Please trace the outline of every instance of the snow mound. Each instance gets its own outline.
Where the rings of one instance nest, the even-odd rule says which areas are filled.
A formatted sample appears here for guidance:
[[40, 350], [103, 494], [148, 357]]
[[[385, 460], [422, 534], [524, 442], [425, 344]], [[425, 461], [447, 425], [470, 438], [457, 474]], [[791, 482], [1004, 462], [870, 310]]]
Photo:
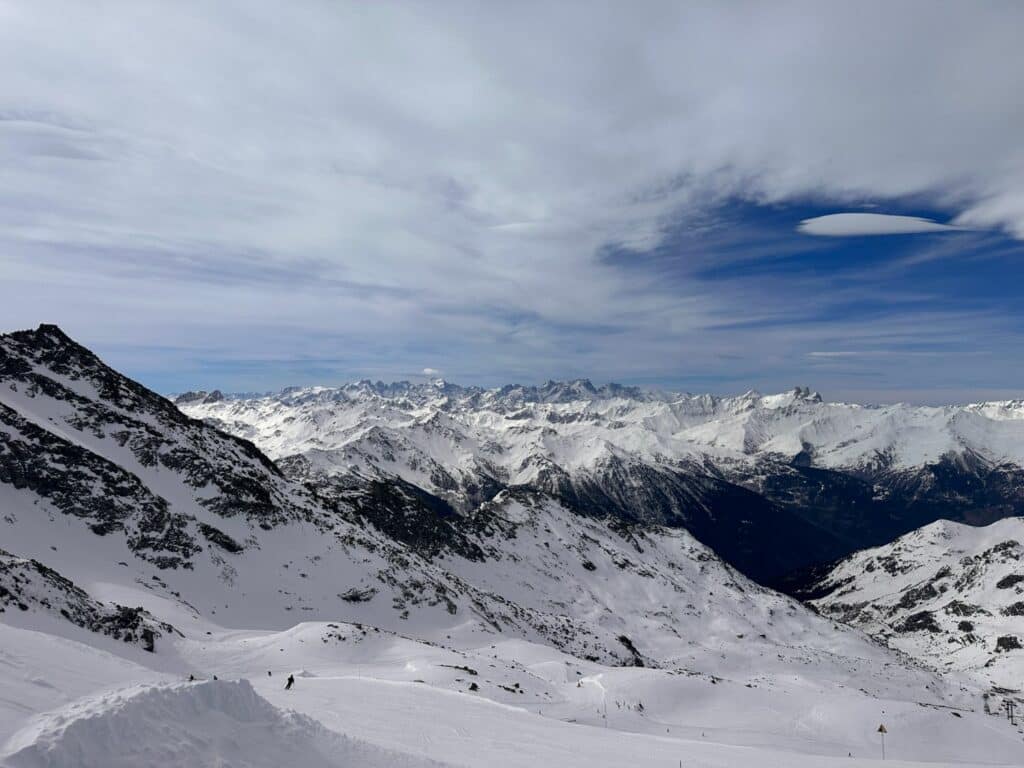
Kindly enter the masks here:
[[258, 695], [247, 680], [137, 687], [81, 701], [40, 719], [35, 725], [12, 737], [1, 763], [12, 768], [132, 768], [142, 765], [159, 765], [166, 768], [212, 765], [228, 767], [275, 768], [285, 765], [300, 765], [306, 768], [366, 768], [438, 766], [437, 763], [370, 745], [328, 730], [316, 720], [294, 712], [280, 710]]

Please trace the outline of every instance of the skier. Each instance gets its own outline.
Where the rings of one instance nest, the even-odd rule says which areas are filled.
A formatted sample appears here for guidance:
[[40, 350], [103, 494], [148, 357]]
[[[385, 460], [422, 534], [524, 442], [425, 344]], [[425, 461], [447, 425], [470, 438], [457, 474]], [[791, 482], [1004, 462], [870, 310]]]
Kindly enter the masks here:
[[294, 676], [290, 674], [287, 680], [286, 687], [285, 685], [285, 690], [290, 690], [293, 685], [295, 681]]

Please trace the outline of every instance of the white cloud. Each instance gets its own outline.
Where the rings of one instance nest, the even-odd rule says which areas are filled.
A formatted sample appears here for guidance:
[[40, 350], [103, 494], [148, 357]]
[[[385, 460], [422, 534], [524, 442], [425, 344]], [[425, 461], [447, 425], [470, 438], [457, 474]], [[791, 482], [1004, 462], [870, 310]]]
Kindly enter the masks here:
[[422, 374], [427, 377], [437, 377], [441, 375], [441, 371], [439, 369], [428, 367], [422, 369]]
[[910, 216], [869, 213], [852, 212], [826, 215], [802, 220], [797, 229], [805, 234], [821, 236], [862, 236], [924, 233], [946, 231], [958, 231], [960, 227], [940, 223], [926, 218]]

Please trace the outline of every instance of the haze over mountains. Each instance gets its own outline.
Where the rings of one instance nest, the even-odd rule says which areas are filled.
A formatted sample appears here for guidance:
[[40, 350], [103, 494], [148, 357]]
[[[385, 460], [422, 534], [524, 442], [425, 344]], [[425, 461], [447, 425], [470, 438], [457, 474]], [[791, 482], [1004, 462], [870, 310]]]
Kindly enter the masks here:
[[[829, 405], [807, 390], [732, 398], [651, 394], [612, 385], [598, 389], [584, 382], [478, 391], [437, 382], [419, 386], [359, 384], [239, 398], [193, 393], [174, 404], [117, 373], [54, 326], [0, 336], [0, 623], [13, 698], [3, 699], [3, 759], [12, 765], [67, 764], [83, 753], [116, 765], [115, 753], [185, 765], [216, 755], [226, 728], [293, 734], [287, 746], [243, 751], [252, 765], [270, 765], [285, 752], [314, 762], [356, 754], [363, 765], [429, 758], [459, 764], [527, 765], [551, 760], [570, 745], [578, 764], [615, 764], [627, 742], [608, 740], [589, 724], [631, 733], [654, 764], [679, 754], [702, 766], [747, 765], [783, 752], [788, 765], [822, 765], [874, 753], [878, 712], [901, 737], [892, 754], [911, 760], [1015, 763], [1024, 753], [1019, 732], [997, 716], [1004, 702], [1020, 695], [1006, 681], [1024, 651], [988, 637], [1019, 620], [1011, 611], [998, 627], [979, 621], [971, 663], [952, 661], [937, 643], [890, 642], [892, 622], [907, 623], [877, 600], [880, 622], [823, 601], [815, 604], [826, 616], [753, 582], [723, 561], [706, 539], [741, 540], [726, 557], [749, 567], [778, 546], [772, 573], [852, 547], [850, 536], [888, 530], [870, 523], [898, 497], [907, 513], [885, 525], [906, 526], [919, 510], [894, 482], [889, 496], [877, 490], [885, 478], [914, 476], [928, 499], [953, 501], [925, 481], [956, 468], [944, 489], [1018, 471], [1012, 450], [1018, 403], [942, 409]], [[1008, 546], [996, 546], [1007, 566], [949, 582], [948, 597], [981, 606], [990, 581], [1015, 573]], [[837, 518], [824, 503], [798, 513], [797, 492], [817, 500], [851, 487], [862, 493], [829, 501], [843, 511], [863, 497], [880, 506], [856, 512], [842, 536], [824, 537]], [[511, 716], [522, 741], [489, 754], [479, 738]], [[980, 517], [1012, 513], [1015, 496], [964, 511]], [[414, 714], [426, 706], [452, 727], [454, 741]], [[291, 721], [281, 705], [297, 708], [314, 719]], [[280, 689], [287, 671], [299, 673], [294, 692]], [[884, 641], [880, 643], [831, 617], [853, 622]], [[250, 683], [213, 682], [212, 674]], [[998, 652], [997, 669], [981, 663]], [[96, 743], [97, 727], [113, 735]]]

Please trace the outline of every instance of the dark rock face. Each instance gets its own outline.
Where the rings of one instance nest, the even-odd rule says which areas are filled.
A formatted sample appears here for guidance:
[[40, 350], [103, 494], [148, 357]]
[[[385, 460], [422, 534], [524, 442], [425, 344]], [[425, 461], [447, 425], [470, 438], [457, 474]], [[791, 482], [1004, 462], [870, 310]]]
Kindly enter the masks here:
[[918, 469], [879, 473], [871, 479], [887, 493], [895, 514], [894, 523], [901, 527], [909, 526], [908, 530], [920, 527], [938, 519], [946, 519], [974, 525], [985, 525], [1000, 519], [1024, 514], [1024, 468], [1013, 465], [993, 465], [979, 457], [969, 453], [963, 455], [943, 457], [938, 463]]
[[827, 566], [854, 551], [887, 543], [906, 533], [942, 518], [980, 526], [1008, 516], [1024, 515], [1024, 468], [989, 465], [977, 458], [947, 457], [934, 465], [907, 471], [881, 469], [845, 471], [811, 467], [807, 457], [790, 463], [767, 461], [743, 471], [696, 464], [672, 468], [614, 459], [585, 475], [571, 475], [555, 465], [546, 466], [531, 487], [551, 494], [580, 514], [685, 528], [739, 570], [757, 581], [803, 598]]
[[1024, 575], [1018, 574], [1013, 574], [1004, 577], [997, 582], [996, 587], [1000, 589], [1009, 589], [1014, 587], [1024, 581]]
[[1021, 649], [1022, 647], [1020, 639], [1013, 635], [1006, 635], [998, 637], [996, 645], [996, 652], [1007, 652]]
[[830, 533], [761, 494], [697, 467], [672, 469], [616, 459], [606, 462], [593, 472], [583, 476], [571, 476], [553, 467], [530, 487], [552, 495], [568, 508], [587, 516], [618, 519], [628, 524], [646, 525], [653, 524], [684, 528], [738, 569], [756, 580], [767, 582], [793, 569], [838, 557], [845, 551], [845, 545]]
[[358, 603], [369, 602], [376, 595], [377, 590], [373, 588], [361, 589], [355, 588], [351, 588], [345, 592], [339, 594], [340, 599], [350, 603]]
[[988, 615], [989, 612], [979, 606], [967, 604], [959, 600], [953, 600], [945, 606], [945, 612], [951, 615], [960, 616], [967, 616]]
[[[0, 482], [34, 493], [62, 513], [83, 519], [95, 535], [124, 535], [134, 554], [163, 568], [190, 568], [192, 558], [209, 543], [229, 554], [240, 552], [245, 546], [212, 524], [195, 519], [204, 510], [222, 518], [241, 518], [262, 528], [311, 514], [310, 493], [288, 482], [277, 467], [250, 443], [183, 415], [171, 402], [108, 368], [91, 352], [77, 344], [56, 327], [44, 325], [35, 330], [0, 335], [0, 385], [11, 393], [8, 403], [0, 402]], [[145, 480], [158, 471], [165, 482], [170, 475], [192, 502], [174, 507]], [[19, 403], [27, 404], [25, 413], [19, 411]]]
[[810, 466], [813, 456], [801, 455], [789, 462], [766, 460], [748, 468], [717, 467], [709, 463], [684, 465], [674, 469], [614, 459], [584, 477], [572, 476], [552, 464], [532, 486], [552, 494], [579, 513], [684, 527], [740, 571], [757, 580], [797, 596], [812, 585], [822, 570], [813, 571], [859, 549], [880, 545], [941, 518], [980, 526], [1008, 516], [1024, 515], [1024, 467], [992, 465], [975, 456], [948, 456], [933, 465], [911, 470], [890, 470], [885, 464], [856, 470], [836, 470]]
[[806, 462], [766, 462], [741, 472], [694, 464], [673, 469], [613, 459], [582, 479], [553, 467], [535, 484], [581, 513], [597, 516], [609, 515], [636, 522], [649, 522], [685, 528], [744, 574], [797, 596], [816, 581], [814, 567], [828, 564], [856, 550], [887, 543], [897, 537], [939, 519], [982, 525], [1004, 517], [1024, 514], [1024, 468], [1001, 466], [993, 467], [976, 458], [947, 457], [935, 465], [907, 471], [881, 469], [852, 472], [806, 466]]
[[91, 531], [101, 536], [123, 531], [136, 555], [163, 567], [182, 567], [200, 548], [185, 531], [187, 522], [181, 515], [171, 515], [167, 501], [154, 494], [136, 477], [117, 465], [28, 422], [11, 409], [0, 403], [0, 482], [33, 491], [64, 513], [88, 520]]
[[[856, 550], [885, 543], [926, 524], [942, 518], [981, 525], [1009, 515], [1024, 514], [1024, 470], [1005, 467], [987, 467], [983, 462], [946, 459], [934, 466], [901, 473], [884, 468], [854, 473], [806, 466], [806, 462], [767, 461], [744, 470], [719, 468], [711, 464], [659, 465], [619, 458], [609, 459], [587, 472], [571, 473], [540, 455], [528, 459], [537, 469], [536, 479], [521, 489], [550, 495], [569, 509], [589, 517], [616, 519], [629, 524], [683, 527], [743, 573], [760, 582], [804, 598], [825, 567]], [[462, 495], [470, 511], [503, 491], [514, 490], [493, 473], [482, 470], [475, 476], [456, 478], [442, 468], [435, 468], [431, 479], [442, 496]]]
[[391, 482], [371, 481], [361, 489], [346, 494], [344, 498], [352, 506], [352, 514], [375, 527], [393, 539], [409, 546], [418, 553], [429, 558], [434, 557], [443, 551], [449, 551], [470, 560], [481, 561], [485, 559], [484, 552], [469, 534], [480, 531], [478, 518], [463, 518], [445, 501], [412, 485], [396, 479]]
[[0, 613], [14, 609], [24, 612], [41, 611], [61, 618], [84, 629], [128, 643], [139, 644], [145, 651], [154, 652], [156, 640], [163, 635], [177, 632], [172, 625], [159, 621], [141, 607], [132, 608], [114, 604], [110, 605], [99, 602], [71, 581], [38, 561], [18, 558], [0, 549]]
[[483, 561], [486, 554], [475, 540], [479, 535], [492, 533], [485, 514], [466, 516], [460, 514], [445, 500], [398, 478], [385, 481], [345, 476], [330, 476], [312, 473], [307, 460], [301, 457], [290, 457], [280, 461], [285, 474], [297, 483], [304, 483], [316, 489], [320, 502], [329, 506], [337, 514], [354, 523], [372, 526], [390, 538], [406, 546], [428, 560], [443, 554], [454, 554], [470, 560]]
[[211, 525], [199, 522], [198, 527], [203, 536], [210, 542], [227, 552], [236, 553], [243, 551], [244, 547], [228, 535]]
[[946, 457], [936, 464], [912, 470], [864, 469], [856, 473], [805, 467], [785, 469], [765, 467], [762, 491], [768, 499], [787, 508], [795, 516], [828, 533], [833, 547], [819, 549], [822, 555], [810, 568], [794, 563], [766, 579], [771, 585], [796, 596], [812, 597], [808, 591], [835, 560], [854, 551], [887, 543], [906, 533], [941, 519], [975, 525], [984, 525], [1006, 517], [1024, 515], [1024, 469], [1013, 466], [992, 466], [977, 458], [969, 457]]
[[627, 665], [631, 666], [642, 667], [646, 666], [645, 664], [643, 655], [639, 652], [630, 638], [625, 635], [621, 635], [617, 639], [632, 656], [631, 662]]
[[925, 631], [935, 633], [941, 632], [941, 628], [932, 613], [928, 611], [922, 611], [909, 616], [897, 630], [901, 632], [908, 632]]
[[927, 583], [919, 587], [907, 590], [896, 605], [896, 607], [906, 609], [912, 609], [921, 603], [932, 599], [938, 596], [939, 592], [932, 583]]

